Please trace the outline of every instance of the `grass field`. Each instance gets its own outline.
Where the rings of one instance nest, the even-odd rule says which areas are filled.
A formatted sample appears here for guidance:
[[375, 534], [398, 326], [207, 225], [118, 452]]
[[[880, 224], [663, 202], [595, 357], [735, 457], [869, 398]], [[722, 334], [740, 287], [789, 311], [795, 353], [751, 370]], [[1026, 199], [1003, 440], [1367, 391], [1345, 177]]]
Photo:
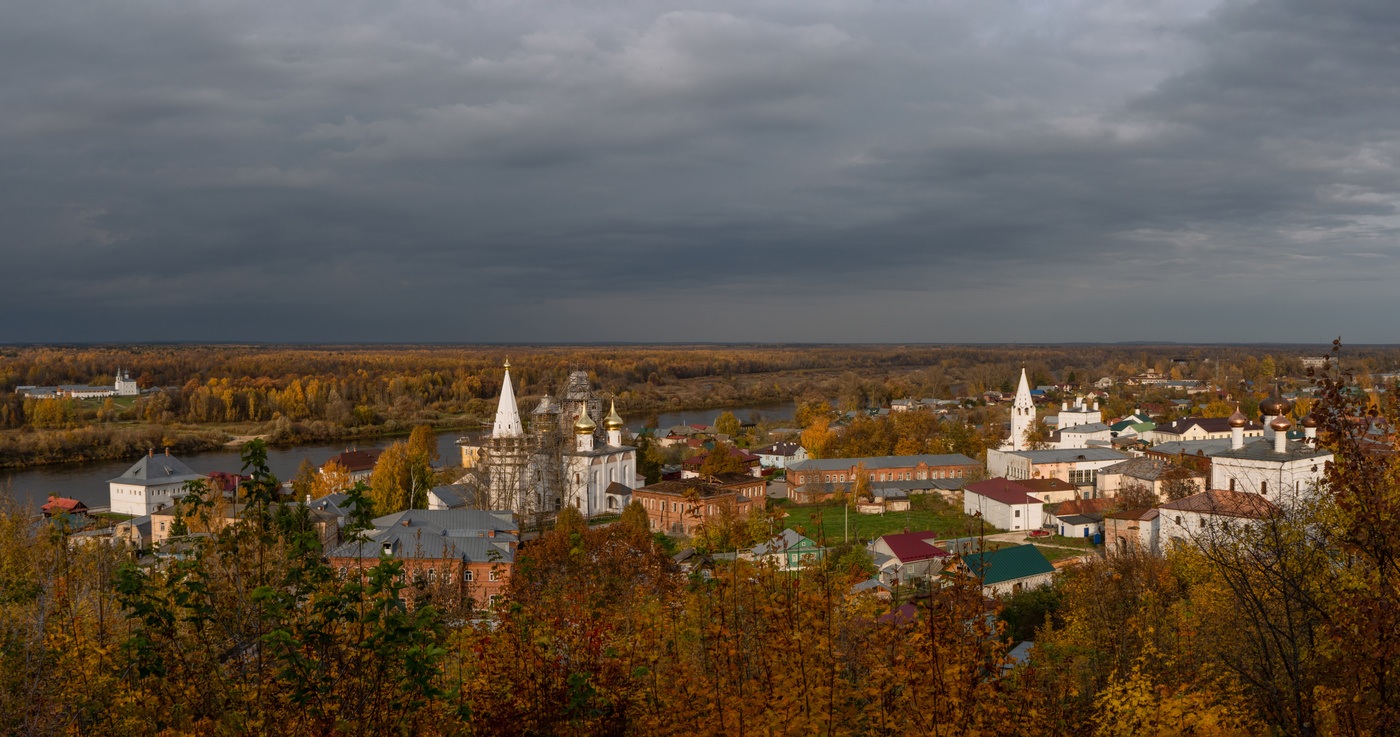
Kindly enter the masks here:
[[1047, 560], [1053, 562], [1065, 558], [1082, 556], [1093, 552], [1092, 549], [1074, 550], [1065, 548], [1042, 545], [1036, 545], [1035, 547], [1040, 550]]
[[824, 533], [827, 544], [838, 544], [846, 540], [846, 520], [849, 519], [849, 533], [851, 541], [867, 541], [886, 534], [905, 532], [906, 525], [910, 531], [932, 531], [940, 538], [951, 538], [992, 534], [1001, 531], [963, 514], [961, 510], [939, 500], [930, 499], [923, 508], [912, 509], [907, 512], [890, 512], [883, 515], [863, 515], [851, 510], [848, 519], [843, 505], [789, 506], [785, 508], [789, 515], [786, 521], [787, 526], [804, 528], [806, 536], [817, 539], [818, 531]]

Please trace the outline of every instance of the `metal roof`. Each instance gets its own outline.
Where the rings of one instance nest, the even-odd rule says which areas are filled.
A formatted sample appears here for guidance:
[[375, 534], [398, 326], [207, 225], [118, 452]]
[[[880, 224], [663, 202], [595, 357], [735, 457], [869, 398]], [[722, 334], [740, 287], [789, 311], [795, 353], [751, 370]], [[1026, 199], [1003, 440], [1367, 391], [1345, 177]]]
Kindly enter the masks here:
[[928, 466], [978, 466], [978, 462], [962, 454], [938, 454], [936, 455], [919, 455], [829, 459], [808, 459], [789, 466], [789, 471], [813, 471], [848, 470], [863, 463], [868, 471], [889, 468], [905, 468], [924, 464]]
[[980, 576], [984, 585], [992, 585], [1054, 572], [1054, 567], [1034, 545], [1025, 544], [993, 551], [970, 554], [964, 558], [964, 562], [973, 573]]
[[167, 485], [206, 478], [188, 467], [176, 457], [168, 455], [149, 455], [142, 458], [122, 475], [108, 482], [139, 486]]

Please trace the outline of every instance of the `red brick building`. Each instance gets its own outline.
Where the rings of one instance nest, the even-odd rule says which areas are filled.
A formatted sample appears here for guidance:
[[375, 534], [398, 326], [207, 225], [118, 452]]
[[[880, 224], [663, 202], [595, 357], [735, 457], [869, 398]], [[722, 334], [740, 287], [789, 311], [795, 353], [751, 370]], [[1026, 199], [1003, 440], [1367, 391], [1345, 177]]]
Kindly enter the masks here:
[[378, 563], [381, 554], [403, 563], [406, 581], [411, 585], [450, 596], [458, 603], [470, 601], [479, 608], [492, 604], [505, 592], [512, 571], [519, 538], [519, 527], [510, 511], [452, 510], [410, 510], [374, 519], [374, 529], [367, 531], [367, 540], [346, 542], [327, 553], [328, 562], [341, 576], [364, 575]]
[[790, 485], [802, 485], [810, 483], [842, 483], [854, 481], [861, 465], [872, 482], [964, 478], [983, 465], [961, 454], [942, 454], [832, 459], [811, 459], [788, 465], [787, 476]]
[[633, 490], [633, 500], [641, 503], [647, 512], [652, 530], [666, 533], [691, 535], [697, 527], [720, 519], [727, 507], [735, 516], [746, 516], [751, 510], [764, 508], [766, 481], [741, 473], [729, 473], [701, 478], [664, 481]]

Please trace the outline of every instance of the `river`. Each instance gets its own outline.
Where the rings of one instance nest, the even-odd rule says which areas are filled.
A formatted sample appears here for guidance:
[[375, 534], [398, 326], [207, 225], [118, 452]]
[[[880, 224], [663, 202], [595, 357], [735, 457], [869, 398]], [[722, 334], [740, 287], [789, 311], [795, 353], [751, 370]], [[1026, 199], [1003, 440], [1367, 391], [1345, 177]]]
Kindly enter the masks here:
[[[17, 500], [33, 508], [42, 505], [50, 494], [77, 499], [90, 507], [109, 505], [108, 481], [122, 475], [138, 458], [127, 460], [58, 464], [11, 470], [0, 469], [0, 487], [8, 482]], [[268, 467], [275, 476], [283, 481], [292, 479], [303, 459], [308, 459], [317, 466], [349, 448], [383, 448], [406, 437], [386, 438], [268, 449]], [[233, 473], [240, 471], [241, 463], [237, 450], [225, 450], [183, 455], [179, 458], [198, 473], [219, 471]], [[724, 409], [658, 413], [659, 427], [696, 423], [712, 424]], [[769, 420], [791, 419], [796, 404], [786, 403], [770, 406], [730, 409], [740, 419], [747, 422], [754, 413]], [[456, 443], [462, 432], [450, 431], [438, 434], [439, 465], [460, 463], [460, 452]], [[651, 415], [628, 416], [628, 426], [635, 431], [641, 428]]]

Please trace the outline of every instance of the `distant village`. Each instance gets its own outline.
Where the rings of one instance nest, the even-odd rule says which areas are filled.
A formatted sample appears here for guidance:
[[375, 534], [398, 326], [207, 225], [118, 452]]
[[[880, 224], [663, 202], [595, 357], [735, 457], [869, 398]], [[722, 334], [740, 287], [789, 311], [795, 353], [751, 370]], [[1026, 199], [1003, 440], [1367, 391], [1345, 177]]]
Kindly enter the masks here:
[[[857, 417], [926, 412], [939, 417], [973, 405], [1005, 407], [1004, 440], [979, 459], [956, 453], [819, 459], [804, 445], [802, 427], [769, 427], [763, 447], [743, 447], [734, 428], [705, 423], [629, 430], [612, 402], [590, 388], [587, 372], [575, 371], [556, 395], [544, 395], [532, 408], [518, 405], [508, 365], [489, 433], [460, 439], [451, 480], [427, 491], [423, 507], [376, 517], [369, 535], [351, 540], [341, 533], [354, 510], [345, 489], [297, 499], [287, 483], [285, 504], [308, 507], [330, 565], [344, 573], [389, 555], [435, 581], [454, 581], [462, 595], [489, 609], [505, 593], [517, 552], [568, 508], [593, 524], [613, 524], [631, 504], [641, 507], [653, 532], [674, 541], [676, 566], [701, 576], [735, 559], [763, 561], [789, 572], [820, 561], [837, 545], [856, 545], [868, 555], [871, 573], [851, 593], [899, 601], [950, 576], [976, 577], [988, 598], [1012, 595], [1046, 584], [1064, 567], [1091, 556], [1162, 552], [1179, 540], [1263, 518], [1286, 496], [1312, 494], [1333, 454], [1317, 446], [1317, 419], [1303, 410], [1311, 390], [1300, 381], [1291, 393], [1274, 387], [1250, 417], [1235, 406], [1227, 417], [1199, 414], [1228, 395], [1205, 381], [1172, 379], [1152, 370], [1127, 380], [1131, 386], [1160, 388], [1181, 395], [1167, 406], [1143, 406], [1124, 416], [1108, 417], [1101, 408], [1118, 388], [1110, 377], [1086, 384], [1032, 385], [1023, 369], [1014, 390], [953, 399], [897, 399], [878, 407], [842, 413], [831, 427], [836, 433]], [[52, 496], [42, 509], [48, 523], [63, 528], [71, 544], [125, 545], [144, 564], [156, 566], [185, 554], [198, 536], [181, 523], [178, 500], [202, 483], [227, 497], [214, 525], [234, 523], [243, 509], [237, 474], [198, 474], [170, 452], [151, 451], [109, 483], [110, 506], [92, 509], [72, 498]], [[350, 449], [319, 466], [349, 483], [370, 480], [383, 451]], [[769, 535], [752, 544], [724, 549], [712, 544], [714, 528], [760, 517], [769, 521]], [[123, 396], [136, 390], [124, 371], [112, 387], [23, 387], [32, 397], [77, 396], [100, 390]], [[663, 465], [650, 483], [638, 464], [657, 449], [681, 450], [682, 462]], [[806, 511], [830, 513], [832, 529], [805, 523]]]

